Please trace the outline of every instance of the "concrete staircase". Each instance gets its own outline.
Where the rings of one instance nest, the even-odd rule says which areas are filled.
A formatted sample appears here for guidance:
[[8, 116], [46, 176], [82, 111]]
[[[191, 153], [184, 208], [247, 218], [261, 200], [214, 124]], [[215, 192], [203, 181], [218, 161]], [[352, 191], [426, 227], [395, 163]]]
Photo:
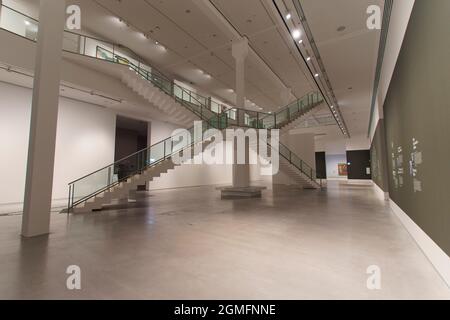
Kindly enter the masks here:
[[309, 111], [303, 114], [297, 114], [294, 118], [289, 121], [287, 121], [276, 127], [280, 130], [280, 134], [282, 134], [286, 133], [295, 128], [302, 123], [303, 120], [311, 115], [317, 107], [323, 103], [324, 102], [320, 102], [316, 104], [309, 110]]
[[[144, 185], [165, 174], [182, 164], [175, 165], [171, 157], [167, 157], [166, 159], [144, 170], [140, 173], [136, 174], [124, 181], [120, 182], [109, 189], [96, 195], [88, 200], [77, 205], [72, 210], [73, 213], [85, 213], [97, 210], [101, 210], [103, 206], [110, 203], [114, 200], [123, 199], [128, 199], [131, 192], [135, 191], [139, 185]], [[187, 152], [192, 155], [186, 162], [203, 152], [207, 146], [211, 143], [211, 138], [210, 138], [198, 143], [202, 145], [202, 148], [195, 148], [196, 143], [180, 151], [184, 153]]]
[[[320, 183], [313, 181], [294, 164], [280, 154], [279, 157], [279, 170], [283, 173], [291, 178], [296, 183], [298, 187], [306, 189], [320, 189], [321, 187]], [[250, 143], [248, 147], [257, 154], [258, 152], [258, 147], [256, 143]]]
[[296, 184], [298, 186], [305, 189], [320, 189], [321, 187], [320, 183], [315, 182], [311, 180], [308, 176], [301, 171], [292, 163], [283, 157], [280, 157], [280, 171], [282, 172], [291, 178]]
[[195, 120], [199, 120], [199, 116], [194, 113], [196, 107], [193, 103], [181, 100], [169, 95], [165, 92], [156, 86], [150, 81], [144, 78], [132, 70], [126, 70], [122, 76], [122, 82], [138, 94], [143, 97], [149, 102], [168, 115], [173, 118], [175, 122], [183, 124], [186, 128], [191, 126]]
[[[173, 117], [176, 122], [184, 124], [186, 128], [191, 127], [195, 120], [199, 120], [208, 121], [217, 115], [199, 102], [194, 100], [189, 101], [183, 100], [172, 94], [172, 88], [166, 90], [162, 90], [156, 85], [133, 70], [123, 71], [122, 80], [126, 85], [167, 114]], [[79, 203], [75, 202], [70, 211], [76, 213], [93, 211], [102, 209], [103, 205], [108, 204], [117, 199], [128, 199], [131, 192], [135, 191], [139, 185], [144, 185], [172, 170], [177, 167], [169, 156], [130, 177], [124, 181], [112, 185], [107, 189], [97, 194], [93, 194], [85, 198], [86, 200]], [[311, 180], [302, 170], [288, 159], [284, 158], [280, 153], [280, 170], [292, 178], [300, 187], [318, 189], [320, 186], [315, 179]], [[305, 113], [299, 112], [285, 122], [277, 125], [281, 134], [286, 133], [295, 126], [317, 106], [323, 102], [319, 101], [314, 105], [309, 106], [309, 110]], [[188, 147], [185, 151], [191, 152], [192, 148], [195, 156], [202, 152], [206, 146], [211, 142], [209, 138], [197, 143], [202, 143], [202, 148], [194, 148], [194, 145]], [[253, 150], [257, 150], [257, 146], [250, 146]], [[185, 90], [182, 88], [176, 88], [179, 90]], [[202, 150], [200, 152], [194, 149]]]

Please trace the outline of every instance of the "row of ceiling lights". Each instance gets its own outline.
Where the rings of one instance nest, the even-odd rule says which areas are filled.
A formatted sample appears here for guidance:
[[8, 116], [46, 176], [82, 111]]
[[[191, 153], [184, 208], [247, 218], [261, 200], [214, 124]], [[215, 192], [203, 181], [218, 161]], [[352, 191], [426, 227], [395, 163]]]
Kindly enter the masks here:
[[[347, 131], [345, 126], [342, 121], [339, 113], [334, 106], [335, 105], [330, 105], [330, 108], [339, 126], [344, 134], [345, 135], [347, 135]], [[305, 47], [303, 39], [301, 39], [301, 35], [302, 35], [301, 31], [299, 28], [293, 28], [295, 29], [291, 32], [292, 38], [298, 42], [298, 44], [303, 45], [303, 47]], [[306, 61], [311, 63], [313, 69], [316, 70], [316, 66], [312, 63], [312, 59], [309, 55], [306, 57]], [[288, 21], [292, 19], [292, 15], [289, 11], [285, 16], [285, 19]], [[315, 79], [320, 77], [320, 73], [316, 71], [315, 71], [314, 75]], [[295, 24], [292, 20], [292, 24], [295, 26]]]
[[[119, 17], [116, 17], [117, 21], [118, 21], [122, 24], [127, 26], [128, 28], [132, 29], [132, 28], [131, 24], [127, 22], [123, 19]], [[205, 76], [206, 79], [212, 79], [212, 76], [204, 71], [200, 69], [199, 68], [199, 73]], [[259, 110], [263, 110], [264, 109], [260, 107], [256, 105], [257, 104], [249, 100], [247, 100], [250, 104], [252, 106], [259, 109]], [[150, 37], [146, 34], [144, 32], [138, 31], [137, 31], [143, 38], [150, 39]], [[155, 45], [157, 45], [165, 51], [166, 51], [166, 48], [157, 41], [153, 41]], [[234, 91], [235, 90], [231, 89], [226, 90], [231, 93], [234, 93]]]
[[145, 33], [132, 27], [131, 24], [126, 21], [120, 17], [115, 17], [116, 20], [121, 24], [126, 26], [131, 29], [136, 29], [136, 32], [141, 35], [141, 37], [152, 41], [153, 43], [164, 51], [166, 51], [166, 50], [165, 46], [161, 45], [157, 40], [153, 40]]

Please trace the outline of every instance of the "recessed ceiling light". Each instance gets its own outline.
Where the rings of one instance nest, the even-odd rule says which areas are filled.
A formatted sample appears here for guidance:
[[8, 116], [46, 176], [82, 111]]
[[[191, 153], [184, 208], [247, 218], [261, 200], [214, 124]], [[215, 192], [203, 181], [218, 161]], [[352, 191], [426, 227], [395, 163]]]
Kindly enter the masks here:
[[292, 34], [293, 38], [296, 39], [300, 38], [301, 34], [300, 30], [297, 29], [293, 31]]
[[317, 72], [314, 76], [317, 78], [318, 76], [319, 78], [319, 74]]
[[155, 41], [155, 44], [158, 45], [160, 43], [157, 41]]
[[305, 60], [310, 61], [311, 59], [311, 57], [307, 57], [307, 59]]
[[30, 24], [30, 22], [26, 20], [24, 21], [25, 25], [29, 26]]
[[300, 41], [299, 39], [299, 44], [302, 44], [303, 42], [302, 38]]
[[337, 29], [338, 32], [341, 32], [345, 30], [346, 28], [346, 26], [339, 26]]
[[286, 19], [289, 20], [290, 20], [292, 16], [291, 15], [289, 12], [286, 16]]

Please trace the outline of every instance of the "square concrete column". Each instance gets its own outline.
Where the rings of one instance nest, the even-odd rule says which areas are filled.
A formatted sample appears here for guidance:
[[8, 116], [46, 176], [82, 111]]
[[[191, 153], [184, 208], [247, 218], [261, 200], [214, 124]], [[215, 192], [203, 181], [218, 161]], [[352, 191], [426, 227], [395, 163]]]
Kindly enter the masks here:
[[[232, 166], [232, 186], [230, 187], [222, 188], [222, 198], [227, 199], [261, 197], [261, 190], [264, 188], [254, 187], [250, 187], [250, 175], [249, 152], [249, 144], [246, 140], [245, 151], [245, 164], [237, 164], [237, 146], [235, 142], [233, 143], [234, 163]], [[237, 118], [238, 122], [238, 126], [245, 126], [245, 61], [249, 51], [248, 39], [244, 37], [240, 40], [233, 43], [232, 48], [232, 54], [235, 60], [236, 84], [235, 93], [236, 91], [236, 106], [238, 110]]]
[[[152, 144], [152, 122], [150, 121], [148, 122], [147, 123], [147, 145], [148, 149], [146, 159], [149, 163], [150, 161], [150, 148]], [[150, 189], [150, 182], [147, 182], [145, 188], [148, 192]]]
[[[235, 60], [235, 75], [236, 77], [235, 82], [236, 86], [235, 90], [236, 94], [236, 107], [240, 108], [238, 116], [239, 125], [243, 127], [245, 120], [245, 60], [248, 54], [248, 38], [244, 38], [239, 41], [234, 43], [232, 46], [232, 54]], [[250, 168], [248, 163], [246, 160], [246, 164], [236, 164], [236, 159], [237, 157], [236, 152], [237, 150], [235, 143], [234, 154], [235, 163], [232, 168], [233, 176], [233, 187], [245, 188], [250, 186]], [[248, 159], [248, 145], [246, 145], [246, 159]]]
[[60, 76], [64, 24], [65, 20], [65, 0], [40, 0], [40, 6], [39, 27], [35, 63], [34, 84], [33, 93], [29, 144], [24, 204], [24, 210], [22, 224], [22, 236], [31, 237], [49, 233], [55, 151], [59, 96]]

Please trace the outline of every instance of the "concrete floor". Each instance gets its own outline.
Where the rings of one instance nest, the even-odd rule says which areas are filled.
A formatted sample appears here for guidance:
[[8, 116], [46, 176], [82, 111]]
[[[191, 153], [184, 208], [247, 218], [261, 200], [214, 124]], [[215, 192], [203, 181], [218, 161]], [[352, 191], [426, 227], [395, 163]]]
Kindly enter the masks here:
[[[21, 216], [0, 216], [0, 299], [26, 299], [76, 298], [99, 299], [281, 299], [450, 299], [450, 291], [415, 243], [383, 201], [377, 200], [372, 186], [351, 186], [344, 183], [331, 183], [326, 191], [297, 190], [290, 188], [264, 191], [263, 199], [220, 201], [220, 193], [212, 187], [205, 187], [151, 192], [145, 200], [127, 208], [76, 216], [52, 215], [51, 236], [24, 240], [18, 236]], [[69, 291], [66, 287], [66, 268], [70, 265], [79, 265], [82, 272], [82, 291]], [[381, 290], [368, 290], [366, 268], [371, 265], [378, 265], [381, 269]]]

